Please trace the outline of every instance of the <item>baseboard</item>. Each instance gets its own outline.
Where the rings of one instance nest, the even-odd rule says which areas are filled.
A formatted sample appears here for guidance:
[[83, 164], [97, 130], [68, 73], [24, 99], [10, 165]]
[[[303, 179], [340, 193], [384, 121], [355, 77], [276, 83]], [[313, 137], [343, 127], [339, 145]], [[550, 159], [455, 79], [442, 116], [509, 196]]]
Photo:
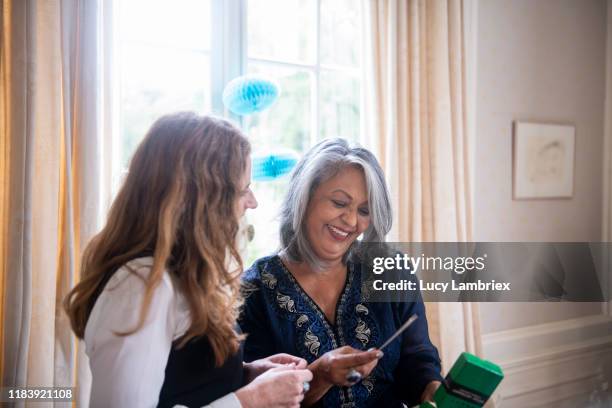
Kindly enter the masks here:
[[566, 403], [571, 403], [586, 407], [585, 403], [596, 396], [609, 390], [610, 372], [612, 368], [612, 319], [604, 314], [526, 327], [494, 333], [483, 336], [483, 345], [484, 357], [494, 361], [502, 367], [505, 377], [496, 396], [496, 407], [548, 407], [571, 406]]

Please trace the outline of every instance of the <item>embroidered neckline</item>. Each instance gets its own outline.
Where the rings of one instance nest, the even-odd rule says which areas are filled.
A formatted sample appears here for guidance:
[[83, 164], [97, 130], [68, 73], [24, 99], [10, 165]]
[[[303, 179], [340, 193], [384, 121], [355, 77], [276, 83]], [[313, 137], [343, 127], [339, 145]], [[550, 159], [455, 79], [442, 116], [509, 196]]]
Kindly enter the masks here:
[[341, 317], [343, 308], [351, 288], [353, 279], [352, 267], [347, 266], [347, 276], [339, 298], [335, 308], [336, 323], [335, 324], [330, 321], [319, 306], [302, 287], [282, 261], [281, 257], [276, 254], [275, 259], [298, 293], [317, 315], [323, 323], [331, 338], [334, 344], [334, 348], [338, 347], [336, 337], [336, 330], [338, 330], [340, 345], [344, 345], [345, 341], [341, 331]]
[[[342, 319], [344, 306], [349, 296], [354, 278], [354, 272], [352, 263], [347, 263], [347, 276], [339, 298], [336, 305], [335, 310], [336, 324], [331, 323], [319, 306], [302, 287], [297, 280], [282, 261], [279, 255], [275, 255], [275, 260], [280, 266], [294, 287], [296, 291], [320, 319], [329, 335], [334, 349], [339, 347], [338, 340], [340, 341], [340, 346], [346, 345], [346, 341], [342, 329]], [[341, 405], [343, 407], [351, 408], [355, 406], [353, 393], [350, 387], [339, 387], [339, 393]], [[336, 332], [338, 336], [336, 340]]]

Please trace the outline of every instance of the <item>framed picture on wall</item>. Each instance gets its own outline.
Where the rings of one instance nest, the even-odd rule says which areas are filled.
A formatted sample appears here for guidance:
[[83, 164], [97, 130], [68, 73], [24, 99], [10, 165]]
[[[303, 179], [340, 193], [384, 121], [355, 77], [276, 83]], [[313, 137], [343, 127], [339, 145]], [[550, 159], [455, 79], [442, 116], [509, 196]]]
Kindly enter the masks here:
[[513, 174], [514, 199], [570, 198], [573, 194], [574, 172], [575, 127], [570, 125], [545, 124], [516, 121], [514, 125]]

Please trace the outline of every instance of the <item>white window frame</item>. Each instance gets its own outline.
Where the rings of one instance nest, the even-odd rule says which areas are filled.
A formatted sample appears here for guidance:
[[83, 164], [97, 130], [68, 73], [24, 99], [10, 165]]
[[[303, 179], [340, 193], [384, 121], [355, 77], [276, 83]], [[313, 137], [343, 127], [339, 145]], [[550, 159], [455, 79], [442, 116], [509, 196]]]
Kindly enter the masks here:
[[247, 0], [211, 0], [211, 100], [211, 105], [214, 112], [222, 113], [226, 117], [230, 117], [242, 125], [242, 118], [229, 112], [223, 105], [222, 98], [224, 86], [232, 79], [244, 74], [246, 70], [247, 36]]
[[[240, 125], [244, 126], [243, 118], [230, 112], [223, 104], [222, 97], [224, 87], [232, 79], [247, 73], [249, 61], [260, 64], [268, 64], [272, 66], [296, 68], [312, 73], [314, 80], [313, 94], [311, 98], [310, 121], [310, 137], [307, 145], [311, 146], [319, 140], [321, 113], [320, 86], [322, 70], [348, 72], [357, 77], [360, 75], [359, 68], [355, 69], [330, 65], [321, 64], [321, 26], [320, 22], [321, 0], [316, 0], [316, 58], [314, 64], [304, 64], [264, 58], [248, 58], [248, 39], [247, 12], [248, 0], [211, 0], [210, 64], [211, 98], [210, 105], [213, 113], [231, 119]], [[119, 127], [121, 110], [118, 83], [115, 83], [114, 102], [115, 109], [112, 147], [113, 145], [113, 157], [121, 157], [122, 136]], [[112, 167], [112, 192], [114, 197], [123, 176], [122, 163], [118, 160], [113, 160]], [[363, 85], [360, 80], [360, 112], [363, 116]], [[363, 143], [364, 137], [363, 119], [361, 122], [358, 142]], [[115, 78], [119, 78], [120, 67], [117, 63], [114, 67]], [[115, 61], [120, 61], [119, 50], [114, 50]]]

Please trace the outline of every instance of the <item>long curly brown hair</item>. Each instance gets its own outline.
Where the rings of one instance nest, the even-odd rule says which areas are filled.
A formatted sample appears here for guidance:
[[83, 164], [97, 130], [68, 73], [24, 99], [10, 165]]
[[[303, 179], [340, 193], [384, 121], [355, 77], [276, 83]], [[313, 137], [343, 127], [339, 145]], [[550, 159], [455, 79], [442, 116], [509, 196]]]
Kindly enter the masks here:
[[[88, 319], [98, 297], [113, 274], [129, 261], [147, 253], [153, 256], [153, 267], [145, 282], [146, 289], [137, 326], [132, 330], [118, 335], [129, 335], [139, 330], [143, 325], [155, 290], [162, 280], [165, 271], [169, 272], [189, 305], [191, 325], [180, 341], [181, 346], [194, 337], [205, 336], [211, 345], [218, 365], [238, 350], [241, 337], [234, 330], [240, 299], [238, 287], [243, 265], [236, 247], [238, 224], [235, 206], [241, 188], [239, 184], [247, 165], [251, 145], [238, 128], [224, 120], [185, 112], [164, 116], [154, 123], [132, 158], [127, 176], [111, 207], [105, 227], [90, 242], [84, 252], [81, 265], [81, 280], [63, 301], [74, 331], [79, 338], [83, 338]], [[231, 264], [236, 265], [235, 270], [229, 270]]]

